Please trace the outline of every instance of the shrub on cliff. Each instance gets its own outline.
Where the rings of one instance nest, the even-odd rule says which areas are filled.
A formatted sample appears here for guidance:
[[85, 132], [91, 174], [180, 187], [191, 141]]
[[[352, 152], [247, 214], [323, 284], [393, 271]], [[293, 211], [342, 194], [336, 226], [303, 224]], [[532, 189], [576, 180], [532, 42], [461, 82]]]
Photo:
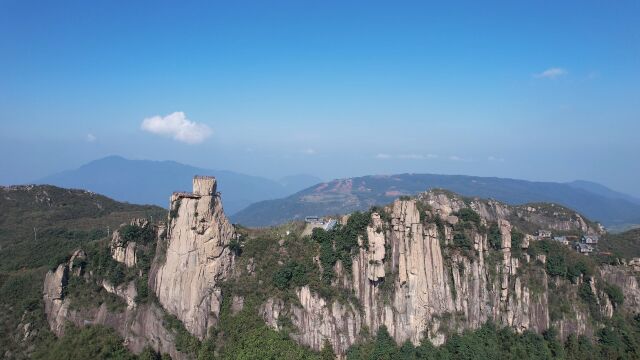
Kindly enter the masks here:
[[497, 223], [493, 222], [490, 226], [488, 230], [488, 241], [492, 248], [497, 250], [501, 248], [502, 242], [502, 235], [499, 227]]
[[469, 223], [473, 224], [478, 228], [480, 227], [481, 223], [481, 218], [479, 214], [477, 212], [470, 208], [463, 208], [458, 211], [459, 212], [454, 212], [453, 215], [457, 216], [462, 223]]
[[111, 359], [132, 360], [137, 358], [123, 345], [122, 341], [114, 330], [98, 325], [80, 328], [70, 325], [66, 327], [65, 336], [38, 349], [33, 356], [34, 359], [46, 360], [71, 359]]
[[132, 241], [141, 244], [147, 244], [153, 242], [155, 239], [155, 234], [154, 230], [152, 226], [148, 226], [142, 227], [141, 226], [128, 224], [123, 226], [119, 231], [123, 239], [126, 242]]
[[606, 283], [608, 284], [605, 284], [604, 290], [607, 295], [612, 303], [617, 307], [623, 304], [624, 300], [624, 295], [621, 288], [616, 285]]
[[308, 284], [308, 274], [311, 270], [303, 264], [300, 264], [294, 261], [290, 261], [281, 268], [274, 274], [273, 278], [273, 282], [276, 287], [283, 290], [291, 286], [297, 287], [302, 286]]

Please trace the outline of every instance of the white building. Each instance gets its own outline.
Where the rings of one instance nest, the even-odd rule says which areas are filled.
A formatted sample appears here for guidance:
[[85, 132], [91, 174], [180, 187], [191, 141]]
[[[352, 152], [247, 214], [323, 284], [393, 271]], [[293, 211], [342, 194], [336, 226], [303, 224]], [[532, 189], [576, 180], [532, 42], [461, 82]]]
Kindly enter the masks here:
[[551, 231], [547, 230], [538, 230], [538, 240], [547, 239], [551, 238], [552, 235]]
[[576, 245], [576, 251], [577, 251], [583, 254], [588, 254], [593, 252], [594, 250], [594, 249], [591, 245], [584, 243], [579, 243], [577, 244]]
[[597, 235], [583, 235], [581, 239], [581, 243], [587, 244], [594, 245], [598, 244], [599, 238], [599, 236]]
[[564, 245], [569, 245], [569, 242], [566, 236], [557, 236], [553, 238], [553, 240], [562, 243]]

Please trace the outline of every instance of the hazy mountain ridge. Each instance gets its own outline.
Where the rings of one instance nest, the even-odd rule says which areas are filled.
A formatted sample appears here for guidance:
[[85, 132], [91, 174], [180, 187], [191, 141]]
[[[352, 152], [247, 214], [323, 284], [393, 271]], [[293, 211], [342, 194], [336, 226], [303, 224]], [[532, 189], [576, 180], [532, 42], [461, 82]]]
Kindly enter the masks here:
[[220, 190], [225, 201], [226, 212], [232, 214], [251, 204], [258, 201], [286, 196], [317, 182], [315, 177], [304, 175], [285, 177], [279, 181], [223, 170], [206, 169], [187, 165], [172, 161], [130, 160], [118, 156], [109, 156], [86, 164], [76, 169], [65, 171], [37, 180], [37, 184], [48, 184], [68, 188], [79, 188], [97, 192], [121, 201], [139, 204], [152, 204], [167, 208], [168, 204], [165, 194], [183, 189], [183, 184], [188, 183], [194, 175], [212, 175], [221, 180], [222, 185]]
[[452, 191], [462, 195], [496, 199], [514, 205], [536, 202], [546, 202], [557, 203], [574, 209], [591, 219], [599, 221], [608, 226], [617, 226], [640, 223], [640, 204], [634, 202], [632, 197], [619, 193], [597, 184], [598, 193], [586, 190], [596, 188], [592, 183], [580, 182], [568, 183], [539, 182], [491, 177], [480, 177], [457, 175], [411, 174], [367, 176], [335, 180], [319, 184], [282, 199], [264, 201], [254, 204], [231, 216], [232, 221], [251, 226], [264, 226], [277, 224], [293, 219], [301, 219], [308, 215], [322, 215], [348, 213], [357, 210], [364, 210], [371, 206], [385, 204], [402, 195], [412, 195], [429, 189], [440, 188]]
[[594, 182], [582, 180], [578, 180], [567, 183], [567, 184], [573, 187], [581, 189], [612, 199], [623, 199], [633, 203], [640, 204], [640, 198], [635, 197], [631, 195], [616, 191], [609, 188], [603, 185]]

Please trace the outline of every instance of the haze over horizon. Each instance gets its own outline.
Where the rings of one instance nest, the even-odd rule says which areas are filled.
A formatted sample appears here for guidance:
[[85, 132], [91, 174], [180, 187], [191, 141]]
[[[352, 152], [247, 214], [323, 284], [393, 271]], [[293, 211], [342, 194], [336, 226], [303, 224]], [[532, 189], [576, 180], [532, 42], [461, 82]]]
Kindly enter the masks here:
[[202, 3], [177, 9], [149, 2], [128, 2], [47, 4], [28, 1], [8, 1], [0, 3], [0, 149], [0, 184], [24, 183], [113, 154], [132, 159], [170, 160], [204, 168], [234, 171], [276, 179], [287, 175], [305, 173], [328, 179], [375, 174], [412, 173], [456, 174], [503, 177], [541, 181], [590, 180], [639, 197], [640, 156], [640, 68], [640, 3], [629, 0], [606, 4], [594, 1], [553, 2], [553, 6], [507, 2], [490, 6], [470, 1], [438, 6], [409, 1], [401, 6], [374, 2], [325, 2], [318, 4], [284, 1], [268, 4], [262, 2]]

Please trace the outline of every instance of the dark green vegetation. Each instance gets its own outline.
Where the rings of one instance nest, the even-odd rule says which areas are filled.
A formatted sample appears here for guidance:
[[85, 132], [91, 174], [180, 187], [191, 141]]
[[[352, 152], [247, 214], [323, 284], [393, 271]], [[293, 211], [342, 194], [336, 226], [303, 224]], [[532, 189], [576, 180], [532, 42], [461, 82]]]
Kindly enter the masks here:
[[152, 295], [148, 287], [148, 278], [152, 260], [156, 249], [156, 229], [153, 225], [142, 226], [126, 224], [118, 229], [125, 246], [130, 241], [136, 243], [136, 267], [129, 268], [113, 259], [110, 252], [109, 239], [105, 239], [88, 243], [82, 246], [88, 258], [80, 260], [83, 272], [82, 276], [70, 276], [65, 293], [70, 300], [72, 308], [89, 308], [105, 302], [112, 311], [124, 309], [125, 304], [119, 297], [107, 292], [101, 285], [103, 280], [116, 287], [134, 280], [137, 292], [136, 303], [146, 303]]
[[232, 221], [251, 226], [263, 226], [279, 224], [292, 220], [300, 220], [309, 215], [345, 214], [350, 212], [367, 210], [370, 206], [387, 204], [400, 195], [412, 195], [431, 189], [446, 189], [465, 196], [475, 196], [483, 198], [493, 198], [512, 205], [541, 202], [551, 202], [563, 205], [576, 210], [589, 218], [603, 223], [608, 226], [630, 224], [640, 224], [640, 202], [636, 199], [613, 192], [603, 187], [587, 186], [583, 183], [567, 184], [544, 182], [532, 182], [520, 180], [450, 175], [416, 174], [400, 174], [388, 176], [368, 176], [337, 180], [314, 186], [282, 199], [262, 201], [251, 205], [232, 216]]
[[46, 345], [41, 346], [33, 355], [33, 359], [48, 360], [71, 359], [106, 359], [133, 360], [138, 358], [131, 353], [122, 343], [122, 339], [117, 334], [114, 330], [101, 326], [92, 326], [79, 329], [71, 325], [67, 325], [65, 336], [58, 340], [49, 340]]
[[[606, 323], [609, 321], [602, 316], [599, 304], [607, 298], [617, 311], [624, 302], [624, 296], [621, 288], [616, 285], [608, 283], [601, 278], [597, 269], [604, 258], [584, 256], [561, 244], [550, 240], [544, 240], [532, 243], [527, 251], [533, 257], [543, 253], [546, 257], [545, 271], [551, 278], [549, 286], [549, 308], [551, 320], [558, 320], [565, 316], [572, 316], [571, 306], [566, 302], [570, 289], [566, 282], [578, 285], [576, 295], [582, 304], [588, 311], [592, 320]], [[595, 294], [593, 288], [597, 289]], [[528, 283], [532, 283], [531, 278]]]
[[599, 243], [599, 249], [604, 252], [610, 252], [614, 258], [632, 259], [630, 258], [640, 257], [640, 228], [638, 229], [634, 229], [618, 234], [607, 234], [603, 240]]
[[201, 360], [215, 359], [321, 359], [320, 355], [299, 345], [290, 338], [287, 330], [276, 331], [268, 327], [258, 314], [257, 309], [258, 304], [252, 301], [246, 302], [242, 310], [234, 314], [231, 310], [231, 298], [227, 291], [222, 304], [219, 326], [212, 328], [206, 339], [202, 341], [188, 333], [180, 321], [173, 316], [167, 315], [164, 321], [165, 327], [173, 331], [177, 350]]
[[[315, 292], [329, 300], [337, 299], [345, 302], [352, 297], [350, 293], [331, 285], [331, 281], [335, 279], [334, 266], [337, 261], [341, 261], [345, 272], [350, 275], [352, 255], [357, 247], [357, 235], [363, 233], [370, 220], [370, 213], [353, 215], [346, 224], [328, 232], [321, 229], [314, 229], [311, 236], [300, 237], [305, 225], [301, 223], [292, 223], [274, 228], [262, 230], [238, 229], [242, 234], [240, 244], [241, 254], [236, 260], [243, 272], [249, 267], [253, 271], [243, 275], [241, 280], [231, 281], [228, 285], [233, 294], [252, 299], [255, 303], [264, 302], [267, 298], [276, 296], [287, 301], [298, 301], [294, 291], [301, 286], [307, 285]], [[319, 260], [319, 264], [313, 260], [316, 255]], [[285, 235], [288, 230], [289, 235]]]
[[[443, 247], [443, 253], [445, 260], [449, 259], [453, 252], [460, 252], [465, 256], [471, 259], [475, 259], [477, 254], [474, 245], [473, 237], [475, 233], [484, 233], [488, 230], [481, 224], [481, 220], [479, 214], [470, 208], [464, 208], [459, 211], [452, 214], [458, 218], [458, 222], [453, 227], [453, 236], [452, 243], [448, 246]], [[441, 233], [441, 237], [444, 236], [442, 227], [439, 225], [439, 232]], [[436, 219], [437, 224], [443, 221], [439, 219]], [[499, 238], [499, 229], [497, 235]]]
[[568, 247], [557, 242], [549, 240], [531, 242], [528, 251], [529, 255], [534, 258], [539, 254], [544, 254], [546, 257], [546, 263], [545, 267], [547, 274], [553, 277], [561, 277], [566, 279], [575, 284], [582, 277], [591, 277], [595, 275], [598, 264], [594, 258], [582, 255]]
[[516, 360], [525, 359], [565, 359], [569, 360], [622, 359], [638, 359], [640, 355], [640, 316], [625, 320], [618, 316], [608, 322], [606, 326], [598, 332], [595, 343], [585, 337], [570, 336], [564, 343], [558, 339], [557, 332], [552, 328], [541, 335], [530, 332], [517, 334], [508, 328], [499, 328], [489, 322], [476, 331], [465, 331], [461, 334], [453, 334], [442, 347], [436, 348], [427, 341], [416, 347], [410, 341], [398, 346], [384, 327], [379, 330], [376, 336], [351, 348], [347, 355], [347, 360], [371, 360], [420, 359], [431, 360], [512, 359]]
[[[159, 219], [166, 217], [166, 211], [158, 207], [133, 205], [117, 202], [106, 197], [85, 191], [63, 189], [51, 186], [0, 187], [0, 349], [11, 352], [13, 357], [20, 358], [25, 356], [26, 347], [32, 342], [42, 341], [50, 336], [42, 312], [42, 287], [45, 273], [67, 259], [73, 250], [107, 236], [107, 226], [112, 231], [121, 224], [129, 221], [133, 218], [153, 217]], [[23, 341], [21, 331], [16, 331], [18, 324], [31, 324], [32, 333], [30, 341]], [[72, 291], [76, 284], [71, 284]]]
[[351, 273], [353, 251], [358, 247], [358, 236], [366, 237], [366, 229], [371, 220], [371, 212], [356, 212], [350, 215], [346, 224], [337, 226], [329, 232], [319, 228], [313, 229], [312, 238], [320, 247], [320, 261], [323, 269], [322, 276], [325, 283], [329, 284], [334, 277], [334, 266], [339, 259], [348, 273]]
[[289, 338], [287, 329], [279, 332], [268, 327], [257, 313], [258, 304], [251, 301], [246, 302], [243, 310], [234, 315], [231, 311], [230, 297], [226, 297], [223, 303], [220, 326], [217, 330], [217, 334], [224, 345], [220, 350], [220, 359], [320, 359], [319, 355], [299, 345]]

